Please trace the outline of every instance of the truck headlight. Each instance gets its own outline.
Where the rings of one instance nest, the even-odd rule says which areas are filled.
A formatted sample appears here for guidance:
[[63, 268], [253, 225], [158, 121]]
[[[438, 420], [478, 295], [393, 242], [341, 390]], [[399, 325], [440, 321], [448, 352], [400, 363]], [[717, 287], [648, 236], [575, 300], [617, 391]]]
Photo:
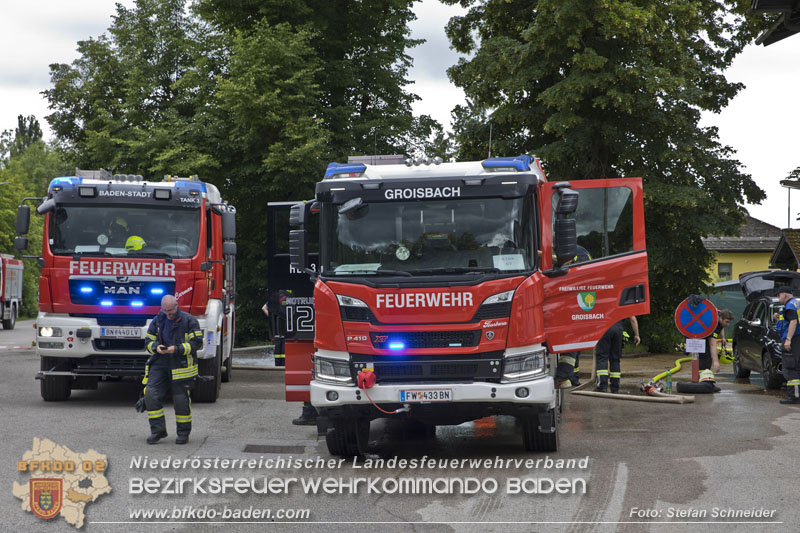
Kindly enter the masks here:
[[510, 381], [519, 381], [533, 378], [534, 377], [547, 375], [547, 354], [545, 349], [535, 351], [511, 356], [504, 359], [504, 370], [503, 379]]
[[341, 385], [353, 385], [353, 381], [349, 363], [348, 361], [336, 359], [330, 359], [317, 356], [314, 361], [315, 380], [330, 382]]
[[57, 327], [39, 327], [39, 337], [62, 337], [62, 329]]
[[337, 295], [337, 299], [340, 306], [353, 307], [361, 307], [368, 308], [367, 304], [361, 300], [356, 298], [351, 297], [342, 295]]

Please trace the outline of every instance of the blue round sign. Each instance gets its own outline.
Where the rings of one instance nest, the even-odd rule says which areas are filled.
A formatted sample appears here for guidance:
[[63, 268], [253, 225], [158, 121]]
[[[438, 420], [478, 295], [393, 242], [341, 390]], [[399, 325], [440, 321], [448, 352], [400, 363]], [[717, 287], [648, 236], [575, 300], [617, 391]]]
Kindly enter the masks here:
[[701, 300], [697, 305], [692, 306], [687, 298], [676, 308], [675, 315], [675, 323], [677, 328], [685, 337], [697, 339], [705, 338], [711, 335], [717, 327], [718, 321], [718, 313], [716, 308], [709, 300], [705, 299]]

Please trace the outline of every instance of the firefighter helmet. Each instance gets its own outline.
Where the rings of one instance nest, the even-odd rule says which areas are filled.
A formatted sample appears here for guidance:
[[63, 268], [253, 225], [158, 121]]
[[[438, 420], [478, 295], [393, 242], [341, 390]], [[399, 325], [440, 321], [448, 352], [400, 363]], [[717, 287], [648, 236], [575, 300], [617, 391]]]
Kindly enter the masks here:
[[127, 239], [125, 247], [126, 251], [138, 251], [142, 249], [146, 244], [143, 238], [134, 235]]
[[733, 362], [733, 354], [731, 349], [727, 346], [718, 350], [718, 359], [721, 364], [729, 364]]
[[702, 382], [708, 381], [715, 382], [715, 377], [713, 373], [710, 369], [707, 369], [700, 371], [700, 376], [699, 381]]

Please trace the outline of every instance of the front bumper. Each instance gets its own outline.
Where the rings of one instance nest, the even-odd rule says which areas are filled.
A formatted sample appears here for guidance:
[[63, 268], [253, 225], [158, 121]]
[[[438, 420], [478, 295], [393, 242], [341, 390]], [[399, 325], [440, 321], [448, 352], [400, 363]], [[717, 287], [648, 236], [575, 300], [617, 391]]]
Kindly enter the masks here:
[[[442, 421], [447, 418], [448, 412], [452, 411], [453, 423], [479, 418], [487, 414], [503, 414], [518, 415], [522, 413], [541, 412], [555, 407], [557, 394], [552, 376], [547, 375], [537, 379], [511, 383], [492, 383], [484, 382], [462, 383], [388, 384], [376, 385], [366, 391], [353, 386], [343, 386], [315, 380], [311, 382], [311, 402], [321, 415], [330, 417], [345, 416], [349, 413], [372, 418], [383, 416], [372, 404], [369, 398], [387, 412], [409, 404], [413, 413], [424, 412]], [[420, 391], [450, 389], [452, 399], [448, 401], [418, 402], [401, 402], [401, 391]], [[521, 398], [517, 391], [522, 388], [527, 389], [527, 396]], [[332, 399], [330, 392], [335, 392], [336, 399]], [[464, 415], [470, 411], [474, 416]]]
[[[86, 317], [73, 317], [65, 314], [39, 313], [36, 323], [35, 338], [37, 354], [42, 357], [63, 358], [73, 359], [75, 370], [52, 372], [42, 371], [39, 375], [128, 375], [141, 374], [149, 354], [144, 347], [146, 333], [152, 318], [148, 318], [143, 325], [131, 326], [139, 329], [138, 336], [125, 338], [103, 337], [104, 328], [117, 326], [101, 326], [96, 318]], [[204, 332], [202, 348], [197, 352], [197, 358], [201, 359], [214, 356], [214, 346], [208, 351], [209, 337], [206, 326], [207, 320], [203, 317], [197, 317], [200, 327]], [[57, 328], [61, 330], [61, 336], [42, 337], [39, 333], [43, 327]], [[90, 332], [88, 337], [79, 337], [79, 332]]]

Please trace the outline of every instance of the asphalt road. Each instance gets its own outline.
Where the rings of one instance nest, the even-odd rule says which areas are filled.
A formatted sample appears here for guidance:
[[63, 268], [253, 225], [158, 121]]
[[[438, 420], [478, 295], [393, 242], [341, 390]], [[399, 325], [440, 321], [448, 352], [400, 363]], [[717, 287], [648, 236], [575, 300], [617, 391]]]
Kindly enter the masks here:
[[[273, 530], [372, 531], [686, 531], [727, 530], [744, 531], [795, 530], [799, 518], [796, 478], [800, 409], [779, 405], [776, 393], [764, 393], [758, 384], [721, 377], [719, 394], [698, 396], [695, 404], [667, 405], [566, 395], [560, 449], [554, 454], [529, 454], [522, 450], [520, 433], [512, 418], [494, 418], [452, 427], [439, 427], [434, 438], [414, 437], [402, 424], [372, 423], [369, 457], [331, 467], [312, 464], [330, 459], [323, 438], [317, 439], [315, 428], [293, 426], [289, 421], [299, 413], [299, 406], [283, 401], [282, 372], [238, 370], [215, 404], [193, 404], [194, 428], [188, 446], [175, 446], [171, 405], [166, 408], [170, 436], [155, 446], [146, 446], [147, 418], [133, 409], [140, 387], [132, 383], [103, 383], [97, 391], [75, 391], [67, 403], [45, 403], [33, 378], [39, 363], [32, 349], [3, 349], [2, 444], [0, 451], [0, 518], [4, 531], [75, 531], [60, 517], [47, 522], [22, 511], [11, 490], [14, 481], [25, 484], [30, 476], [15, 469], [35, 437], [49, 439], [80, 454], [92, 449], [107, 456], [110, 466], [106, 473], [112, 492], [87, 505], [85, 531], [269, 531]], [[221, 512], [248, 509], [308, 509], [310, 517], [299, 520], [190, 519], [178, 518], [149, 523], [131, 517], [132, 510], [149, 509], [179, 513], [190, 507]], [[153, 459], [200, 459], [311, 460], [300, 468], [154, 468], [133, 468], [138, 457]], [[273, 491], [293, 477], [288, 494], [239, 494], [230, 488], [226, 494], [192, 494], [194, 480], [226, 477], [274, 481]], [[391, 494], [400, 480], [456, 479], [456, 494]], [[664, 368], [665, 357], [623, 362], [624, 392], [637, 395], [636, 381]], [[132, 494], [137, 478], [190, 478], [184, 494]], [[579, 493], [513, 493], [522, 479], [530, 491], [564, 477]], [[431, 458], [437, 462], [430, 468], [392, 465], [367, 469], [367, 460], [396, 458], [410, 461]], [[31, 327], [21, 322], [15, 332], [0, 331], [1, 346], [21, 346]], [[326, 480], [345, 494], [307, 494], [301, 481]], [[764, 509], [769, 516], [730, 518], [715, 515], [715, 509], [741, 511]], [[349, 478], [377, 479], [379, 493], [370, 493], [365, 481], [354, 495], [347, 492]], [[475, 494], [459, 494], [457, 482], [472, 478], [482, 486]], [[439, 460], [467, 460], [455, 467], [439, 466]], [[576, 459], [573, 469], [547, 462]], [[538, 465], [517, 465], [506, 460], [541, 460]], [[471, 467], [470, 459], [488, 460], [491, 466]]]

